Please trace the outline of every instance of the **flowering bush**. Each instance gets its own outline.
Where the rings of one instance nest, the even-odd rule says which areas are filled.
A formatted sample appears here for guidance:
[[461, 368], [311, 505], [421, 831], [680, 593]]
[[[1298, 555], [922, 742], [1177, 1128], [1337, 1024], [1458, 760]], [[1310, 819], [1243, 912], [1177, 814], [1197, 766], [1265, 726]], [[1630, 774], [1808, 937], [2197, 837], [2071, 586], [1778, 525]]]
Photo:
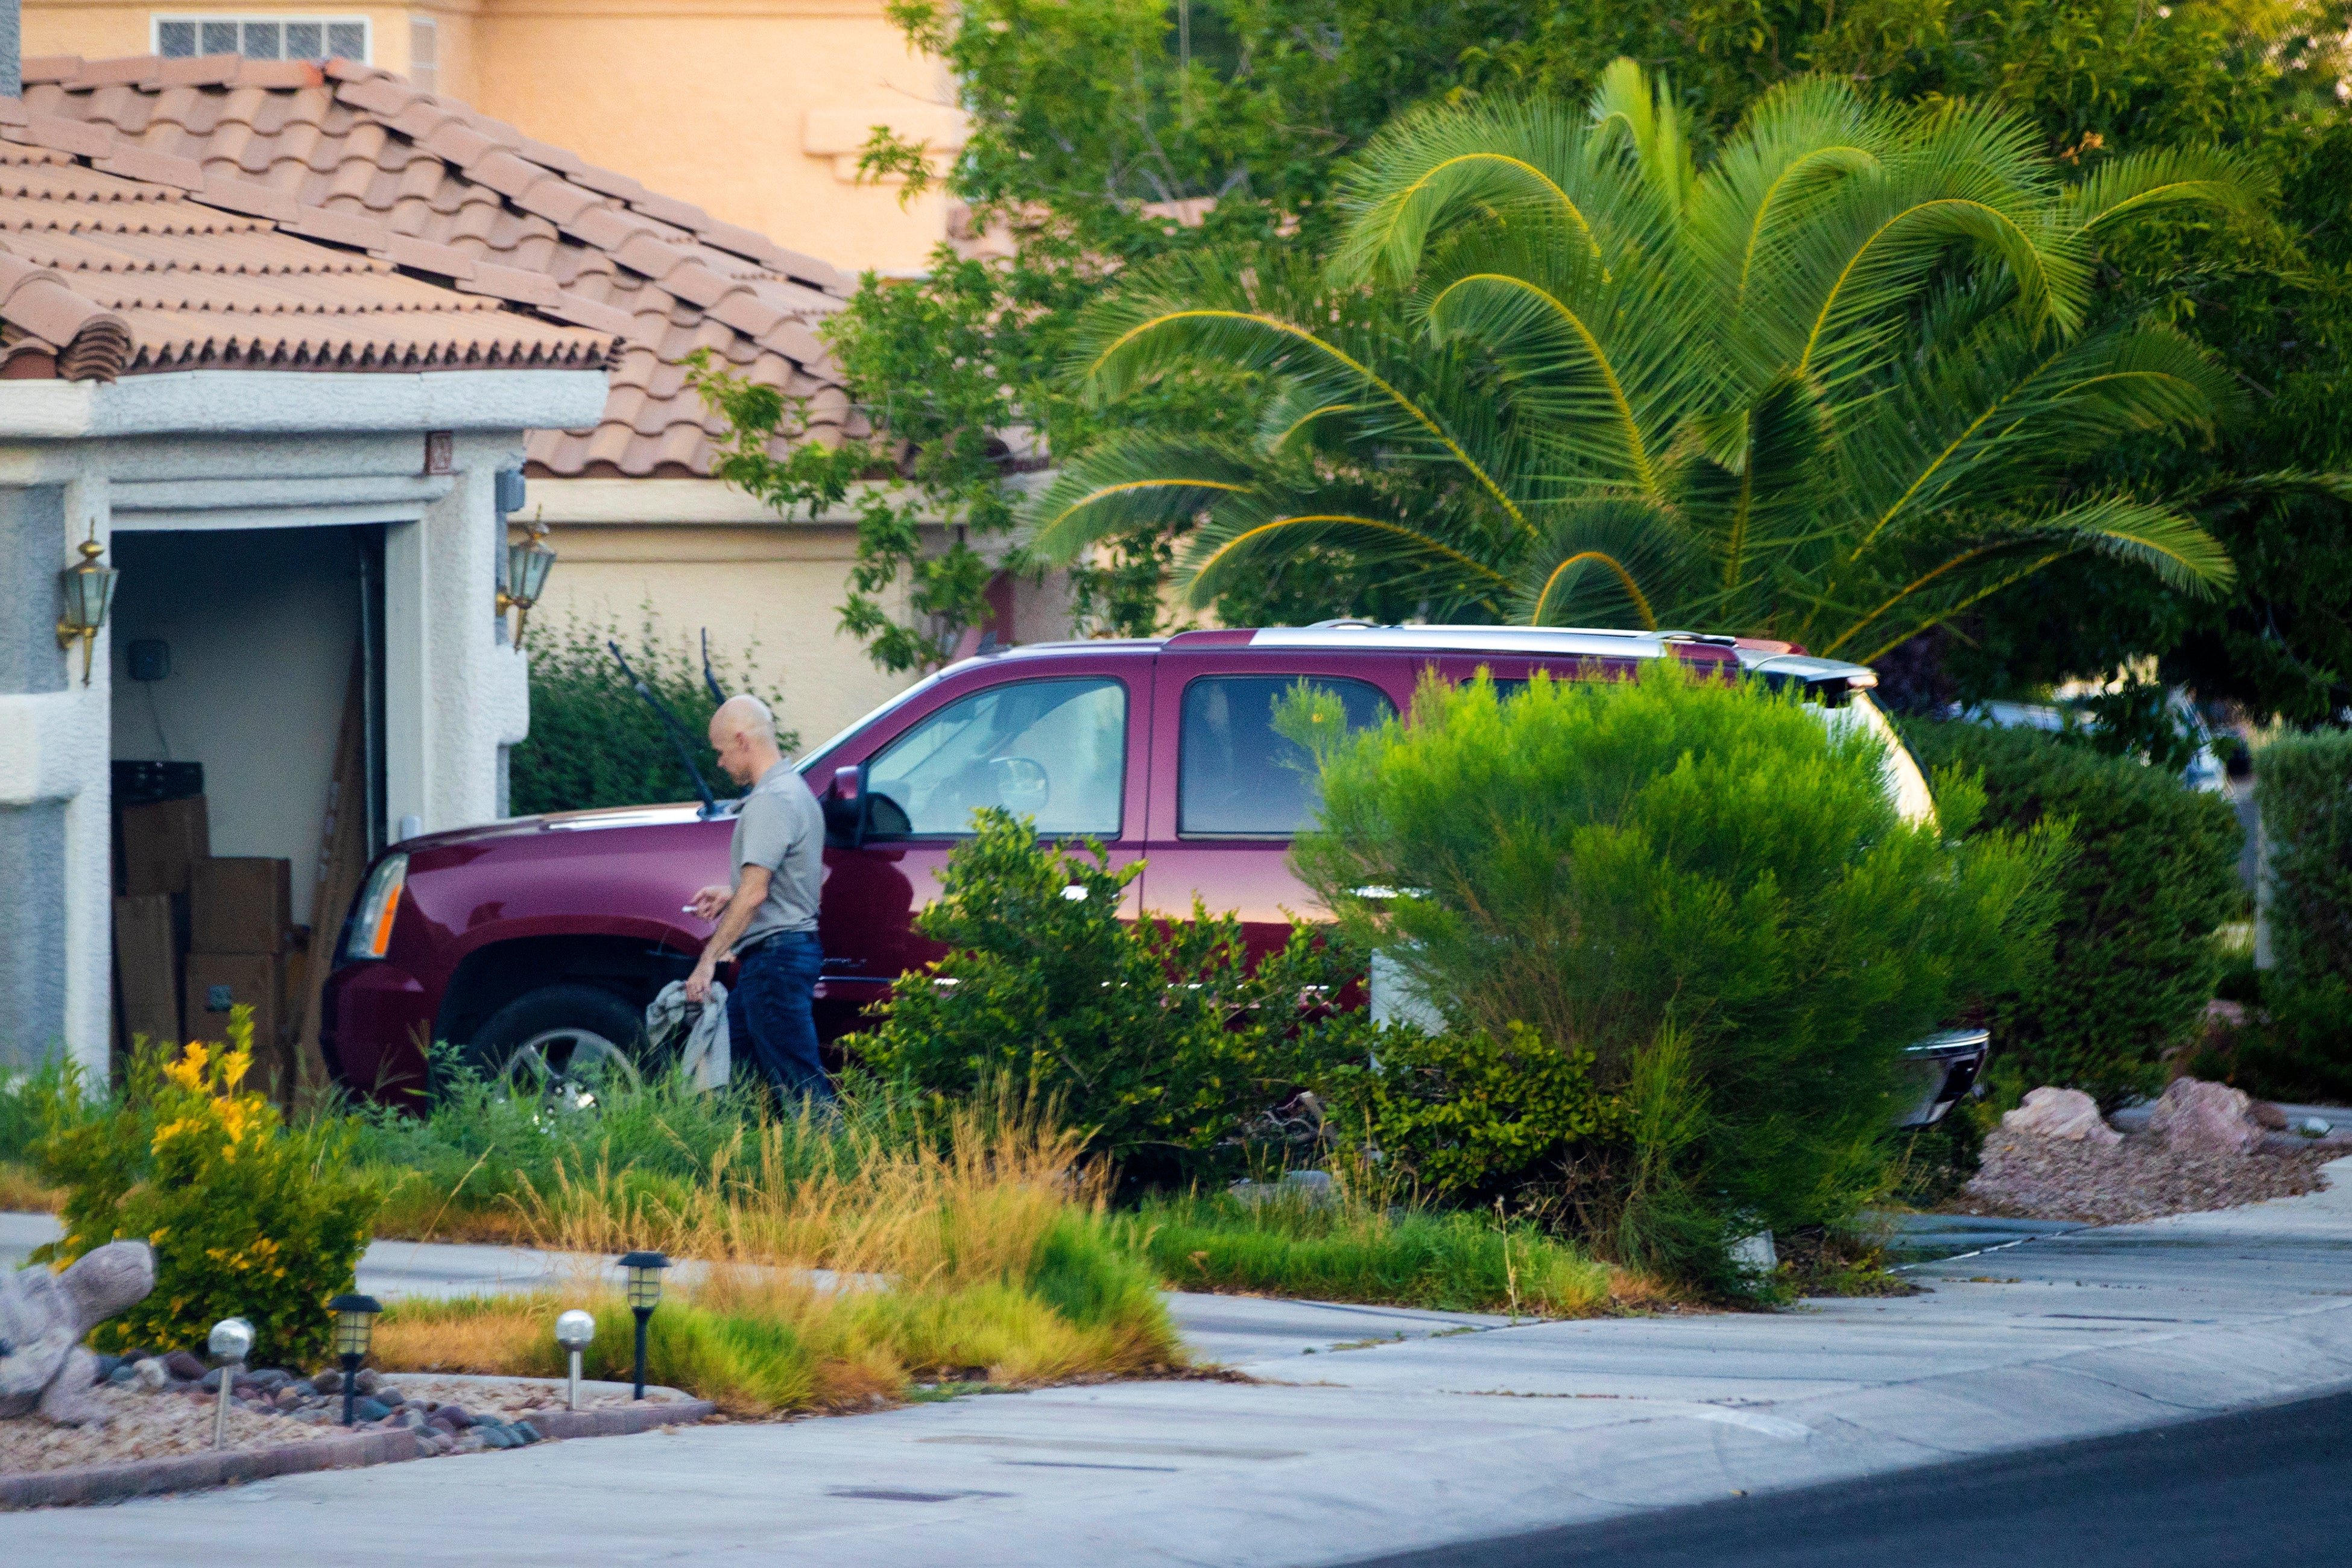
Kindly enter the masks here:
[[91, 1341], [100, 1350], [201, 1346], [215, 1321], [237, 1315], [255, 1324], [257, 1363], [307, 1366], [324, 1360], [331, 1344], [328, 1299], [350, 1289], [383, 1194], [349, 1169], [355, 1122], [325, 1117], [289, 1130], [268, 1099], [243, 1087], [251, 1064], [251, 1010], [238, 1006], [232, 1015], [227, 1048], [189, 1044], [174, 1058], [164, 1046], [143, 1047], [131, 1061], [127, 1091], [107, 1112], [89, 1114], [79, 1076], [66, 1075], [47, 1099], [45, 1134], [32, 1151], [43, 1178], [68, 1190], [63, 1238], [34, 1254], [36, 1261], [67, 1262], [114, 1239], [145, 1239], [154, 1250], [157, 1286], [146, 1300], [100, 1326]]

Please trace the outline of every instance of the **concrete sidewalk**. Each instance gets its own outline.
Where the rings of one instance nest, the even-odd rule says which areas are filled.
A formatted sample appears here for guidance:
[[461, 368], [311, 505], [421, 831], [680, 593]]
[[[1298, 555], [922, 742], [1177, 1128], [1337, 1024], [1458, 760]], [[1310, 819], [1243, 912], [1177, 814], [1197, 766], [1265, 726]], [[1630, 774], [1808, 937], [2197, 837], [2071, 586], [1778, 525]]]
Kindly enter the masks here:
[[[1341, 1350], [1303, 1342], [1293, 1305], [1213, 1303], [1228, 1319], [1202, 1331], [1268, 1348], [1242, 1367], [1258, 1382], [1135, 1384], [966, 1399], [850, 1418], [718, 1427], [310, 1477], [99, 1510], [12, 1516], [0, 1528], [16, 1559], [248, 1568], [322, 1561], [379, 1564], [822, 1560], [832, 1568], [867, 1564], [1328, 1563], [2138, 1427], [2352, 1386], [2352, 1161], [2340, 1162], [2330, 1191], [2238, 1211], [2046, 1237], [1913, 1268], [1933, 1293], [1900, 1300], [1831, 1301], [1780, 1314], [1691, 1315], [1511, 1327]], [[1436, 1331], [1444, 1316], [1412, 1314], [1365, 1338]]]

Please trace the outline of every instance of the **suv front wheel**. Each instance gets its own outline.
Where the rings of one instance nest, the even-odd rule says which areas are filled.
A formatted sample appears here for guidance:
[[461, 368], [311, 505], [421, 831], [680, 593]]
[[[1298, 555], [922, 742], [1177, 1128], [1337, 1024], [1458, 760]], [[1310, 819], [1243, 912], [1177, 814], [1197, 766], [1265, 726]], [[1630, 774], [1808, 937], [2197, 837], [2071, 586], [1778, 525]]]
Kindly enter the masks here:
[[478, 1028], [464, 1058], [485, 1080], [503, 1094], [566, 1109], [593, 1106], [606, 1087], [638, 1086], [643, 1079], [635, 1056], [643, 1045], [643, 1016], [615, 994], [590, 984], [562, 984], [534, 989], [504, 1005]]

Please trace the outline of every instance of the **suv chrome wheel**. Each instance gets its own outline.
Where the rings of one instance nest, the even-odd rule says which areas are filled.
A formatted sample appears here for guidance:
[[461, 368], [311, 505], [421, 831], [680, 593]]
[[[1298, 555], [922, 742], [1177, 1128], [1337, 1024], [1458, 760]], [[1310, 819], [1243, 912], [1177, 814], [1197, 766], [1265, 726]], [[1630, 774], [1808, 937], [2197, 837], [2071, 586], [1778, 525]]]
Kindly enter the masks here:
[[622, 1047], [602, 1036], [582, 1027], [561, 1027], [541, 1031], [520, 1043], [508, 1058], [496, 1079], [500, 1092], [511, 1098], [534, 1098], [550, 1110], [583, 1110], [597, 1106], [601, 1090], [614, 1084], [636, 1088], [643, 1082], [638, 1068]]

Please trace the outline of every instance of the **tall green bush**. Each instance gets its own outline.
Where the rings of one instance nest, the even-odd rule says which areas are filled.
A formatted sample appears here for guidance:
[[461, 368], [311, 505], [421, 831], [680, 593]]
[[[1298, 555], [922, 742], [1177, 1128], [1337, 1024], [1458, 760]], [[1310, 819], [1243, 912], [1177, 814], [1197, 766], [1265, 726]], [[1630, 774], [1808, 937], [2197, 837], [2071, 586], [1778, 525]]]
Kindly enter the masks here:
[[[635, 672], [684, 724], [698, 763], [717, 790], [732, 794], [732, 786], [716, 773], [703, 736], [716, 704], [705, 686], [698, 661], [681, 638], [664, 636], [649, 614], [632, 640], [624, 640], [617, 626], [573, 617], [535, 628], [528, 642], [530, 711], [529, 739], [514, 748], [509, 760], [509, 806], [516, 815], [684, 801], [695, 799], [694, 784], [660, 721], [624, 677], [605, 645], [619, 641]], [[728, 693], [750, 692], [779, 707], [782, 697], [759, 679], [756, 645], [733, 662], [713, 656], [713, 672]], [[789, 755], [799, 744], [796, 732], [779, 733], [778, 745]]]
[[149, 1241], [156, 1262], [156, 1286], [146, 1299], [98, 1327], [93, 1342], [101, 1350], [202, 1346], [213, 1323], [234, 1314], [255, 1324], [257, 1363], [307, 1367], [325, 1362], [332, 1342], [328, 1300], [350, 1288], [383, 1194], [374, 1183], [351, 1170], [354, 1124], [324, 1118], [289, 1130], [268, 1099], [243, 1087], [251, 1064], [251, 1009], [233, 1011], [228, 1049], [191, 1043], [174, 1058], [168, 1045], [144, 1046], [131, 1060], [126, 1092], [100, 1115], [89, 1115], [76, 1074], [58, 1081], [47, 1106], [50, 1131], [33, 1149], [42, 1178], [68, 1189], [61, 1239], [34, 1252], [34, 1261], [69, 1261], [118, 1237]]
[[1903, 731], [1925, 766], [1969, 768], [1979, 775], [1987, 802], [1978, 832], [2013, 833], [2064, 823], [2075, 854], [2053, 879], [2056, 904], [2050, 965], [1992, 1000], [1989, 1014], [2000, 1073], [2021, 1089], [2052, 1085], [2082, 1089], [2110, 1106], [2161, 1088], [2164, 1054], [2193, 1041], [2221, 969], [2216, 928], [2240, 916], [2244, 897], [2236, 872], [2242, 834], [2225, 798], [2187, 788], [2173, 774], [2126, 756], [2108, 756], [2037, 731], [1960, 722], [1914, 722]]
[[1285, 948], [1251, 968], [1237, 920], [1196, 909], [1191, 921], [1121, 921], [1125, 890], [1142, 867], [1111, 868], [1098, 846], [1060, 848], [1007, 813], [993, 807], [976, 814], [976, 836], [954, 848], [941, 877], [941, 898], [915, 918], [918, 931], [951, 950], [926, 972], [900, 981], [882, 1026], [845, 1042], [878, 1072], [931, 1095], [961, 1096], [1006, 1080], [1052, 1098], [1067, 1121], [1088, 1131], [1090, 1147], [1147, 1177], [1202, 1173], [1234, 1163], [1247, 1126], [1351, 1048], [1363, 1017], [1301, 1008], [1302, 998], [1337, 995], [1363, 972], [1360, 956], [1298, 926]]
[[2332, 731], [2280, 738], [2257, 752], [2256, 791], [2266, 840], [2267, 926], [2273, 966], [2262, 980], [2269, 1037], [2243, 1064], [2253, 1070], [2255, 1090], [2289, 1098], [2352, 1096], [2352, 732]]
[[1295, 864], [1353, 938], [1383, 950], [1457, 1028], [1501, 1036], [1517, 1020], [1561, 1051], [1589, 1052], [1600, 1090], [1622, 1099], [1629, 1127], [1622, 1151], [1583, 1162], [1575, 1204], [1587, 1229], [1629, 1262], [1736, 1287], [1727, 1247], [1739, 1234], [1837, 1223], [1882, 1188], [1894, 1121], [1907, 1098], [1903, 1047], [2032, 973], [2048, 919], [2033, 888], [2058, 854], [2054, 834], [1968, 836], [1981, 794], [1956, 774], [1940, 780], [1944, 830], [1903, 823], [1881, 786], [1882, 742], [1759, 685], [1697, 681], [1664, 660], [1632, 680], [1556, 682], [1541, 677], [1506, 701], [1485, 679], [1457, 687], [1424, 681], [1411, 717], [1321, 746], [1325, 803], [1320, 830], [1297, 841]]

